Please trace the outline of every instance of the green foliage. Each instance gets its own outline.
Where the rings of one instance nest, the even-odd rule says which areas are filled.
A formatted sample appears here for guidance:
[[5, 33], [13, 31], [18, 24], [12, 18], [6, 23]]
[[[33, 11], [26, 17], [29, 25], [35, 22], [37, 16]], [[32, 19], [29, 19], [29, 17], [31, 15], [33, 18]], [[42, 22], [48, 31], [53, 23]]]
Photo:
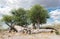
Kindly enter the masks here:
[[58, 30], [54, 33], [56, 33], [56, 35], [60, 35], [60, 32]]
[[13, 18], [14, 20], [13, 16], [5, 15], [4, 15], [2, 21], [9, 23], [13, 22]]
[[32, 22], [39, 23], [37, 22], [41, 23], [39, 24], [46, 23], [47, 18], [49, 18], [48, 11], [43, 7], [39, 5], [34, 5], [30, 10], [29, 14], [30, 13], [29, 15]]
[[17, 25], [21, 25], [22, 26], [26, 24], [27, 24], [27, 13], [25, 9], [21, 8], [19, 8], [19, 9], [11, 11], [13, 15], [15, 18], [15, 22]]
[[3, 16], [3, 20], [8, 23], [12, 23], [10, 24], [14, 23], [21, 26], [26, 25], [30, 23], [35, 23], [33, 24], [37, 23], [42, 24], [42, 23], [46, 23], [47, 18], [49, 18], [48, 11], [43, 7], [39, 5], [35, 5], [29, 10], [25, 10], [24, 8], [20, 8], [12, 10], [11, 11], [12, 16], [7, 16], [9, 15]]

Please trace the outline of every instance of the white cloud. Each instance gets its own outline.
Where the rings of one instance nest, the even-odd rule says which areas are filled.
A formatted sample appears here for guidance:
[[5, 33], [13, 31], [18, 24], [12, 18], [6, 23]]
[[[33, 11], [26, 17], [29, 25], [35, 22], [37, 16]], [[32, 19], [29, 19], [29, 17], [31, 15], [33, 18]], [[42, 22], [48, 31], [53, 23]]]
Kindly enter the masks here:
[[[55, 0], [0, 0], [0, 15], [5, 14], [9, 14], [7, 15], [11, 14], [8, 12], [13, 8], [17, 8], [21, 7], [28, 8], [32, 6], [32, 5], [37, 3], [42, 5], [46, 7], [55, 7], [53, 6], [58, 7], [59, 7], [60, 3], [60, 1], [58, 0], [53, 1]], [[49, 12], [51, 13], [51, 17], [55, 20], [55, 19], [59, 19], [60, 15], [59, 17], [60, 14], [59, 10], [57, 10]], [[52, 4], [51, 5], [51, 3], [52, 3]]]
[[60, 21], [56, 20], [55, 19], [55, 23], [60, 23]]
[[56, 9], [56, 10], [50, 12], [51, 19], [52, 17], [55, 23], [60, 23], [60, 9]]
[[51, 16], [51, 18], [56, 19], [60, 19], [60, 10], [58, 9], [55, 10], [50, 12]]
[[11, 14], [9, 12], [12, 8], [14, 8], [12, 9], [21, 7], [28, 8], [29, 8], [31, 4], [33, 1], [31, 0], [32, 1], [28, 0], [0, 0], [0, 15], [5, 14]]
[[10, 15], [9, 11], [12, 9], [8, 7], [4, 8], [0, 8], [0, 15]]
[[[2, 11], [6, 12], [4, 11], [5, 9], [6, 11], [10, 11], [8, 9], [21, 7], [28, 8], [32, 6], [32, 5], [37, 3], [42, 5], [46, 7], [47, 7], [51, 6], [49, 7], [56, 6], [56, 7], [59, 6], [60, 2], [59, 0], [54, 0], [56, 1], [52, 0], [47, 1], [49, 0], [0, 0], [0, 8], [2, 9], [3, 7], [4, 10], [2, 10], [0, 10], [2, 13]], [[8, 6], [9, 8], [6, 10], [6, 9]], [[54, 1], [54, 2], [53, 3], [53, 1]], [[52, 4], [51, 5], [51, 3], [52, 3]], [[55, 3], [56, 3], [56, 4], [55, 5]], [[4, 13], [3, 12], [3, 14], [4, 14]]]
[[12, 8], [16, 7], [14, 8], [19, 7], [29, 8], [33, 3], [32, 4], [33, 0], [4, 0], [7, 2], [4, 4], [10, 7], [14, 7]]
[[12, 8], [18, 8], [19, 6], [18, 5], [19, 1], [15, 0], [0, 0], [0, 16], [1, 14], [0, 18], [2, 15], [10, 15], [10, 12]]

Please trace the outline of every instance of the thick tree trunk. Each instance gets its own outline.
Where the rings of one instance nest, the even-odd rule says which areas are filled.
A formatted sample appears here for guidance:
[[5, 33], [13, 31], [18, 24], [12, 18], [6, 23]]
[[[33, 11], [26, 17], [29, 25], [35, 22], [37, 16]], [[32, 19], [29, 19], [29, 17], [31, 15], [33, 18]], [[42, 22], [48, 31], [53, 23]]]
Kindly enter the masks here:
[[13, 29], [14, 32], [18, 32], [14, 27], [10, 27], [10, 31], [9, 31], [10, 33]]
[[37, 26], [39, 30], [40, 28], [40, 18], [38, 16], [37, 20], [38, 18], [37, 22]]
[[37, 23], [37, 28], [40, 29], [40, 25], [41, 24]]
[[37, 28], [40, 29], [40, 23], [38, 19], [37, 22]]
[[36, 29], [35, 23], [33, 23], [33, 29]]
[[10, 27], [9, 33], [10, 32], [13, 30], [14, 32], [18, 32], [11, 23], [11, 25], [10, 26], [7, 22], [6, 24]]

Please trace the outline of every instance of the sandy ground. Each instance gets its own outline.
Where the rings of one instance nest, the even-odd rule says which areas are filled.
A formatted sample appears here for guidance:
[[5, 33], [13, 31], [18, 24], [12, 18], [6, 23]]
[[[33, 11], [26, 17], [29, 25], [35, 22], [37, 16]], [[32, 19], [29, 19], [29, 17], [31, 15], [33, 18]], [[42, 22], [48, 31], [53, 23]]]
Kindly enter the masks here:
[[30, 35], [28, 34], [16, 33], [10, 33], [4, 32], [6, 33], [0, 33], [0, 39], [60, 39], [60, 35], [53, 34], [49, 33], [45, 33], [33, 34]]

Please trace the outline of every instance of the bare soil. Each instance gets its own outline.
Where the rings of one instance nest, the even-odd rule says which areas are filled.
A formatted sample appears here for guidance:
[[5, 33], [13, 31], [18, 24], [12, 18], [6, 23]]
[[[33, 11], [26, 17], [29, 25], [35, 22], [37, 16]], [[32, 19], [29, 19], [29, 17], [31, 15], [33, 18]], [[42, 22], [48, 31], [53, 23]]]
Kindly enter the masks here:
[[60, 35], [57, 35], [53, 33], [44, 33], [34, 34], [30, 34], [29, 36], [29, 34], [17, 33], [11, 32], [13, 33], [4, 32], [0, 32], [0, 39], [60, 39]]

